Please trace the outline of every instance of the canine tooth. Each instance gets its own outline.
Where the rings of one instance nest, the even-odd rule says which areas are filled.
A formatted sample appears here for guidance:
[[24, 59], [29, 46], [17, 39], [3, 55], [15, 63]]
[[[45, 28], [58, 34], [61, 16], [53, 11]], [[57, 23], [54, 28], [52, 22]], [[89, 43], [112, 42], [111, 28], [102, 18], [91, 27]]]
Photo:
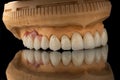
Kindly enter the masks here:
[[79, 66], [83, 63], [84, 57], [84, 52], [82, 51], [73, 51], [72, 54], [72, 61], [75, 66]]
[[30, 64], [34, 64], [35, 60], [34, 59], [34, 51], [30, 50], [28, 50], [27, 53], [27, 57], [28, 61]]
[[48, 64], [49, 62], [49, 53], [45, 51], [43, 52], [42, 53], [42, 60], [44, 64]]
[[108, 46], [104, 46], [106, 47], [102, 47], [102, 57], [106, 63], [107, 60], [108, 54]]
[[40, 39], [42, 38], [40, 36], [36, 36], [34, 40], [34, 47], [36, 50], [40, 49], [41, 41]]
[[35, 51], [34, 53], [35, 63], [39, 64], [41, 59], [41, 56], [40, 51]]
[[84, 53], [85, 51], [85, 60], [86, 64], [92, 64], [95, 58], [95, 50], [93, 49], [89, 50], [85, 50]]
[[71, 61], [71, 52], [69, 51], [64, 51], [62, 54], [62, 61], [65, 66], [67, 66]]
[[96, 50], [95, 48], [95, 56], [96, 60], [95, 58], [96, 63], [100, 63], [99, 62], [101, 59], [101, 51], [102, 53], [101, 48], [97, 48]]
[[78, 33], [74, 33], [72, 36], [71, 42], [72, 44], [72, 49], [75, 50], [79, 50], [83, 49], [83, 40], [80, 34]]
[[49, 47], [49, 42], [47, 37], [45, 36], [43, 36], [41, 42], [41, 48], [45, 50]]
[[95, 47], [99, 47], [101, 44], [101, 38], [98, 32], [96, 32], [95, 35], [94, 40], [95, 38]]
[[94, 39], [92, 35], [91, 36], [91, 32], [90, 34], [89, 32], [85, 34], [84, 37], [84, 45], [85, 49], [91, 49], [95, 47]]
[[65, 35], [63, 37], [62, 35], [61, 42], [61, 46], [63, 50], [70, 50], [71, 48], [71, 43], [69, 38]]
[[50, 39], [50, 41], [49, 45], [50, 49], [55, 51], [60, 49], [61, 47], [61, 45], [59, 39], [54, 35], [52, 35]]
[[108, 38], [107, 32], [106, 29], [104, 29], [101, 37], [102, 40], [101, 41], [103, 46], [105, 46], [107, 44]]
[[51, 52], [50, 54], [50, 58], [52, 65], [56, 67], [60, 62], [61, 60], [61, 54], [58, 52]]

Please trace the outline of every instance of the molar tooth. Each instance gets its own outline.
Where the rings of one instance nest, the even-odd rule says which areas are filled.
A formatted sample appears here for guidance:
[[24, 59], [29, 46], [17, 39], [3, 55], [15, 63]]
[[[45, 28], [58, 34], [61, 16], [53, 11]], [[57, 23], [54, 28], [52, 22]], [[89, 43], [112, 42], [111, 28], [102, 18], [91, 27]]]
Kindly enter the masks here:
[[61, 39], [61, 46], [63, 50], [70, 50], [71, 48], [71, 43], [69, 38], [65, 35], [63, 35]]
[[28, 61], [30, 64], [34, 64], [35, 61], [34, 56], [34, 51], [30, 50], [28, 50], [27, 53], [27, 57]]
[[88, 32], [88, 34], [87, 32], [84, 36], [84, 48], [87, 49], [91, 49], [95, 48], [94, 38], [93, 38], [92, 34]]
[[95, 35], [94, 39], [95, 41], [95, 47], [97, 47], [101, 46], [101, 38], [98, 32], [96, 32]]
[[102, 40], [101, 41], [103, 46], [105, 46], [107, 44], [108, 38], [107, 32], [106, 29], [104, 29], [101, 37]]
[[47, 37], [45, 36], [43, 36], [41, 42], [41, 48], [45, 50], [49, 47], [49, 42]]
[[42, 59], [44, 65], [45, 63], [45, 65], [49, 63], [49, 53], [45, 51], [43, 52], [42, 53]]
[[72, 54], [72, 61], [74, 65], [78, 67], [79, 66], [83, 63], [84, 57], [84, 51], [73, 51]]
[[83, 49], [83, 40], [80, 34], [76, 32], [76, 33], [73, 34], [72, 37], [71, 41], [72, 45], [72, 49], [75, 50], [79, 50]]
[[101, 48], [97, 48], [96, 50], [95, 48], [95, 56], [96, 60], [95, 58], [96, 62], [96, 63], [100, 63], [99, 62], [101, 59], [101, 51], [102, 53]]
[[71, 61], [71, 52], [69, 51], [64, 51], [62, 54], [62, 61], [65, 66], [67, 66]]
[[61, 54], [58, 52], [51, 52], [50, 54], [50, 58], [52, 65], [56, 67], [60, 62], [61, 60]]
[[36, 50], [40, 49], [41, 41], [41, 36], [36, 36], [34, 40], [34, 47]]
[[85, 60], [86, 64], [92, 64], [94, 62], [95, 56], [95, 50], [93, 49], [89, 50], [85, 50]]
[[35, 61], [36, 64], [40, 64], [41, 56], [41, 55], [40, 51], [34, 51], [34, 55]]
[[108, 46], [107, 45], [104, 47], [102, 47], [102, 57], [105, 62], [107, 61], [108, 53]]
[[50, 41], [49, 45], [50, 49], [55, 51], [60, 49], [61, 47], [61, 45], [59, 39], [54, 35], [52, 35], [50, 39]]

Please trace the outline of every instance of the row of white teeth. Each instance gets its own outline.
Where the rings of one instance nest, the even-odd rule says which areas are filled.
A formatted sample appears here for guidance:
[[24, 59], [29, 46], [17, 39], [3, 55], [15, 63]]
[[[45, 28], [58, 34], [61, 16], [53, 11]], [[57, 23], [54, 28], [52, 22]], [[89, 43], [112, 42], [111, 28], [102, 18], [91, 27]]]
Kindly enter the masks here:
[[35, 36], [34, 35], [34, 39], [32, 35], [25, 36], [22, 38], [24, 46], [25, 46], [30, 49], [34, 49], [33, 48], [36, 50], [40, 49], [40, 48], [44, 50], [45, 50], [49, 48], [54, 51], [58, 50], [62, 48], [64, 50], [71, 50], [69, 49], [75, 50], [90, 49], [92, 49], [96, 47], [105, 46], [107, 43], [108, 38], [106, 29], [104, 29], [101, 35], [96, 31], [96, 32], [94, 36], [89, 32], [86, 33], [83, 37], [78, 33], [77, 32], [73, 33], [71, 40], [70, 38], [69, 40], [68, 36], [64, 35], [60, 38], [62, 39], [60, 40], [54, 35], [53, 34], [50, 38], [50, 40], [45, 36], [40, 37], [39, 35]]
[[61, 52], [63, 53], [58, 52], [54, 51], [56, 52], [39, 51], [27, 50], [23, 50], [22, 56], [23, 58], [24, 59], [31, 64], [38, 64], [38, 65], [42, 62], [43, 64], [41, 65], [46, 65], [50, 63], [54, 66], [56, 67], [57, 66], [62, 62], [63, 65], [66, 66], [70, 64], [71, 63], [73, 63], [73, 65], [78, 67], [84, 63], [85, 64], [99, 63], [101, 60], [105, 62], [107, 61], [108, 52], [108, 48], [106, 45], [105, 47], [93, 49], [88, 50], [74, 51], [73, 52], [67, 51]]

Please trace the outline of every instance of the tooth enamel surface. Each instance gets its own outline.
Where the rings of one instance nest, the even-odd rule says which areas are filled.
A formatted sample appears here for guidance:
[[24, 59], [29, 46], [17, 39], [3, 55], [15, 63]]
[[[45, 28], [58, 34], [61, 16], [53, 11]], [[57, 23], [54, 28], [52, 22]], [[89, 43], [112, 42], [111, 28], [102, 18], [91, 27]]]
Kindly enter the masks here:
[[84, 48], [87, 49], [91, 49], [95, 48], [95, 42], [93, 37], [91, 33], [89, 33], [89, 32], [85, 34], [84, 37]]
[[44, 51], [45, 50], [49, 47], [49, 42], [47, 37], [45, 36], [43, 36], [41, 42], [41, 47]]
[[40, 64], [41, 55], [40, 51], [34, 51], [34, 55], [35, 61], [36, 64]]
[[69, 65], [69, 64], [71, 61], [71, 52], [70, 51], [66, 51], [62, 53], [62, 62], [65, 66]]
[[43, 65], [44, 63], [45, 65], [49, 63], [49, 53], [44, 51], [44, 53], [43, 51], [41, 56], [42, 56]]
[[55, 51], [60, 49], [61, 48], [61, 44], [58, 38], [54, 35], [52, 35], [50, 39], [50, 41], [49, 46], [51, 50]]
[[83, 40], [80, 34], [78, 33], [74, 33], [72, 36], [71, 42], [72, 44], [72, 49], [75, 50], [79, 50], [83, 49]]
[[102, 40], [101, 41], [103, 46], [105, 46], [107, 44], [108, 38], [107, 32], [106, 29], [104, 29], [101, 37]]
[[95, 58], [95, 50], [93, 49], [89, 50], [85, 50], [84, 53], [85, 51], [85, 60], [86, 64], [92, 64]]
[[105, 62], [107, 61], [108, 53], [108, 46], [104, 46], [106, 47], [102, 47], [101, 51], [102, 50], [101, 54], [102, 52], [102, 57]]
[[28, 50], [27, 53], [27, 57], [28, 61], [30, 64], [34, 64], [35, 61], [34, 56], [34, 51], [30, 50]]
[[72, 61], [74, 65], [78, 67], [79, 66], [83, 63], [84, 57], [84, 52], [82, 51], [73, 51], [72, 54]]
[[70, 50], [71, 48], [71, 42], [69, 38], [65, 35], [63, 35], [61, 39], [61, 46], [63, 50]]
[[102, 52], [101, 48], [97, 48], [96, 50], [95, 48], [95, 59], [96, 63], [100, 63], [99, 62], [101, 59], [101, 52]]
[[25, 47], [26, 45], [27, 47], [28, 42], [27, 41], [27, 36], [23, 36], [22, 40]]
[[34, 47], [36, 50], [40, 49], [41, 41], [39, 36], [36, 36], [34, 40]]
[[27, 62], [28, 60], [28, 58], [29, 50], [23, 50], [23, 57]]
[[97, 47], [101, 46], [101, 38], [98, 32], [96, 32], [94, 38], [95, 43], [95, 47]]
[[30, 35], [28, 35], [26, 40], [27, 42], [26, 43], [26, 47], [30, 49], [33, 49], [34, 47], [34, 40], [32, 36]]
[[60, 62], [61, 60], [61, 54], [58, 52], [51, 52], [50, 54], [50, 58], [52, 65], [56, 67]]

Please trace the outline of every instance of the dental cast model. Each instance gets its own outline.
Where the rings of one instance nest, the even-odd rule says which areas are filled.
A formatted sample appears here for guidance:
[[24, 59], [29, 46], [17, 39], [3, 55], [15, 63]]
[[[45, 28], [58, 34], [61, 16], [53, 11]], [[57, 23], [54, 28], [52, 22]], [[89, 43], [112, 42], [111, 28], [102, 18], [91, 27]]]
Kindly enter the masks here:
[[55, 51], [61, 49], [66, 50], [70, 50], [70, 49], [74, 50], [89, 49], [94, 49], [92, 48], [103, 46], [107, 44], [107, 42], [108, 38], [106, 29], [104, 27], [103, 21], [109, 17], [110, 15], [111, 7], [111, 3], [107, 0], [24, 0], [20, 1], [16, 1], [10, 2], [6, 4], [5, 5], [3, 16], [3, 20], [8, 30], [9, 30], [13, 33], [15, 37], [23, 41], [24, 46], [30, 49], [35, 49], [37, 50], [41, 48], [41, 49], [45, 50], [49, 48], [50, 49]]

